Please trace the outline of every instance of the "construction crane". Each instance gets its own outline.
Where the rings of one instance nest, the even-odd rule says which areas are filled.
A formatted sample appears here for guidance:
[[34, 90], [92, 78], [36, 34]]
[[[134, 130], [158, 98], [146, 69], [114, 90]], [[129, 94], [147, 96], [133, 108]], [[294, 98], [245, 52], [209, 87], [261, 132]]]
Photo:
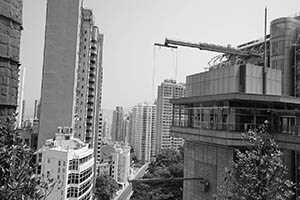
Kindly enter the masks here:
[[202, 50], [204, 50], [222, 53], [226, 54], [230, 56], [237, 56], [248, 59], [249, 58], [261, 58], [261, 55], [257, 54], [257, 53], [246, 50], [242, 50], [233, 48], [229, 46], [226, 47], [219, 45], [204, 43], [195, 43], [179, 41], [175, 40], [171, 40], [166, 38], [164, 44], [156, 43], [154, 45], [163, 47], [172, 48], [176, 48], [179, 46], [195, 48]]

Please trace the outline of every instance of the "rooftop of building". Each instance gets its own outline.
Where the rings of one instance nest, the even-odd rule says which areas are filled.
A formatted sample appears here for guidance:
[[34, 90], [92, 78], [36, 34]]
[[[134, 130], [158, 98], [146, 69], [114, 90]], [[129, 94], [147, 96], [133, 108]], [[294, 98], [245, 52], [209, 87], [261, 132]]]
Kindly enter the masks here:
[[72, 128], [68, 127], [58, 127], [58, 129], [56, 133], [55, 134], [55, 138], [46, 140], [46, 141], [43, 147], [53, 150], [65, 151], [78, 150], [78, 151], [88, 149], [88, 144], [84, 143], [84, 142], [77, 138], [74, 138], [73, 135]]

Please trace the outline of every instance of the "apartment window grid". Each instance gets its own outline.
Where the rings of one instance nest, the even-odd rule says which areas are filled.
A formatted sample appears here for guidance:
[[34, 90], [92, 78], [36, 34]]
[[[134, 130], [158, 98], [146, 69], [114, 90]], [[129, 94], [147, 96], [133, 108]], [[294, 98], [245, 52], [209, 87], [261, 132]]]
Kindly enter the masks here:
[[73, 197], [77, 198], [78, 196], [78, 187], [69, 187], [67, 190], [67, 198]]
[[72, 159], [74, 160], [70, 160], [69, 163], [69, 170], [78, 170], [78, 163], [79, 163], [78, 159]]

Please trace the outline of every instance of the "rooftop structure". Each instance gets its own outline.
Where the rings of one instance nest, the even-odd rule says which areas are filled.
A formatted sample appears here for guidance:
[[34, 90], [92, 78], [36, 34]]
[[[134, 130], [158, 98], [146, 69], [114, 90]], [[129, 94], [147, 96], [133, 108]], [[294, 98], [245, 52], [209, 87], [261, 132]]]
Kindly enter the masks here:
[[[284, 162], [288, 169], [288, 178], [297, 184], [300, 180], [300, 109], [300, 101], [297, 97], [299, 88], [299, 77], [298, 68], [300, 69], [299, 45], [300, 20], [296, 18], [284, 17], [272, 21], [270, 35], [267, 39], [267, 64], [264, 70], [264, 63], [258, 62], [254, 64], [245, 60], [222, 63], [211, 67], [209, 71], [188, 76], [186, 86], [186, 97], [171, 100], [174, 112], [179, 114], [179, 118], [174, 117], [171, 129], [171, 135], [185, 139], [184, 177], [200, 177], [209, 183], [209, 190], [200, 190], [201, 186], [195, 181], [184, 181], [184, 199], [213, 199], [212, 194], [216, 193], [216, 187], [223, 184], [225, 169], [235, 157], [234, 148], [244, 149], [247, 144], [242, 138], [242, 133], [255, 128], [267, 121], [271, 124], [271, 135], [277, 142], [282, 149]], [[260, 50], [264, 53], [264, 43], [259, 40], [239, 45], [239, 48]], [[300, 191], [296, 190], [297, 197]]]

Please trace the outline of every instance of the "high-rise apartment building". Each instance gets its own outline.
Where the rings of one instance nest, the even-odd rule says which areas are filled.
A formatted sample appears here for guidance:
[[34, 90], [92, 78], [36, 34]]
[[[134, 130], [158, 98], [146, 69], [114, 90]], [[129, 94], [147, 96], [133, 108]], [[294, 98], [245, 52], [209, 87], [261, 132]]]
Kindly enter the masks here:
[[105, 142], [110, 141], [111, 139], [111, 122], [106, 118], [105, 120], [104, 118], [103, 125], [103, 129], [102, 127], [103, 132], [102, 133], [102, 137], [103, 137]]
[[75, 86], [77, 79], [78, 60], [80, 37], [80, 27], [81, 5], [80, 0], [47, 0], [46, 26], [45, 33], [44, 58], [42, 76], [41, 99], [40, 128], [39, 126], [38, 148], [42, 146], [48, 138], [54, 138], [57, 127], [63, 125], [71, 127], [74, 123], [76, 87]]
[[184, 97], [185, 93], [185, 85], [181, 83], [178, 83], [174, 80], [168, 79], [163, 82], [158, 86], [157, 107], [156, 128], [156, 132], [155, 143], [156, 155], [161, 149], [172, 148], [177, 148], [183, 145], [183, 138], [174, 137], [170, 135], [170, 128], [172, 124], [173, 113], [176, 118], [180, 117], [178, 113], [174, 113], [172, 104], [170, 103], [170, 99]]
[[34, 113], [33, 118], [36, 119], [40, 119], [40, 100], [35, 100], [34, 105]]
[[74, 137], [81, 139], [84, 142], [89, 144], [91, 148], [94, 148], [97, 140], [99, 127], [99, 113], [101, 106], [102, 84], [102, 57], [103, 35], [100, 34], [98, 29], [94, 24], [93, 14], [91, 10], [82, 8], [81, 0], [52, 0], [47, 2], [47, 12], [45, 41], [44, 60], [42, 84], [41, 99], [40, 126], [38, 144], [40, 148], [46, 139], [53, 138], [56, 127], [63, 125], [74, 127]]
[[[5, 120], [9, 116], [13, 116], [15, 113], [18, 105], [18, 85], [19, 75], [18, 73], [20, 64], [20, 60], [19, 56], [20, 52], [20, 45], [22, 26], [22, 18], [23, 0], [0, 0], [0, 65], [0, 88], [1, 92], [0, 95], [0, 120]], [[21, 100], [19, 103], [22, 103]]]
[[93, 149], [90, 149], [88, 144], [83, 142], [79, 139], [73, 137], [72, 128], [66, 127], [58, 127], [58, 130], [55, 135], [55, 139], [50, 139], [46, 141], [42, 148], [39, 149], [37, 153], [37, 174], [43, 177], [53, 178], [57, 183], [56, 187], [46, 198], [50, 200], [54, 199], [61, 200], [67, 199], [82, 200], [91, 200], [93, 195], [92, 193], [94, 172], [94, 160]]
[[[300, 92], [300, 16], [294, 18], [290, 17], [284, 17], [273, 20], [270, 26], [270, 33], [266, 41], [266, 59], [259, 58], [231, 60], [217, 64], [211, 67], [209, 71], [191, 75], [186, 77], [186, 97], [171, 100], [174, 111], [180, 114], [183, 118], [174, 118], [171, 130], [172, 135], [185, 138], [184, 153], [184, 178], [199, 177], [204, 181], [184, 181], [183, 200], [193, 199], [197, 200], [204, 199], [210, 200], [217, 191], [217, 187], [224, 184], [225, 168], [230, 166], [235, 158], [235, 149], [246, 150], [249, 143], [243, 139], [242, 134], [250, 130], [254, 130], [267, 121], [270, 126], [270, 135], [278, 144], [282, 152], [282, 158], [288, 172], [285, 177], [297, 184], [300, 180], [300, 133], [299, 129], [300, 121], [300, 101], [298, 97]], [[239, 50], [247, 52], [261, 52], [264, 56], [264, 40], [255, 40], [238, 46]], [[295, 188], [295, 199], [300, 197], [300, 190]]]
[[150, 161], [152, 155], [153, 157], [154, 153], [154, 140], [156, 125], [156, 105], [155, 105], [148, 103], [139, 103], [138, 105], [134, 106], [134, 107], [131, 112], [131, 135], [133, 142], [132, 141], [132, 146], [134, 150], [134, 154], [137, 158], [138, 160], [143, 161]]
[[99, 30], [94, 24], [93, 14], [91, 10], [87, 9], [82, 9], [81, 18], [80, 40], [79, 51], [79, 63], [77, 71], [76, 93], [75, 108], [75, 124], [74, 129], [75, 137], [79, 138], [83, 141], [90, 144], [94, 148], [94, 142], [97, 146], [97, 141], [99, 130], [99, 118], [101, 106], [102, 84], [102, 57], [103, 35], [99, 34]]
[[115, 142], [125, 142], [125, 138], [122, 134], [122, 122], [124, 118], [124, 114], [123, 109], [121, 106], [117, 106], [116, 108], [117, 109], [113, 111], [113, 118], [111, 131], [112, 141]]
[[130, 122], [129, 119], [129, 115], [126, 114], [123, 119], [121, 123], [121, 131], [122, 139], [126, 145], [127, 144], [129, 143], [129, 126]]

